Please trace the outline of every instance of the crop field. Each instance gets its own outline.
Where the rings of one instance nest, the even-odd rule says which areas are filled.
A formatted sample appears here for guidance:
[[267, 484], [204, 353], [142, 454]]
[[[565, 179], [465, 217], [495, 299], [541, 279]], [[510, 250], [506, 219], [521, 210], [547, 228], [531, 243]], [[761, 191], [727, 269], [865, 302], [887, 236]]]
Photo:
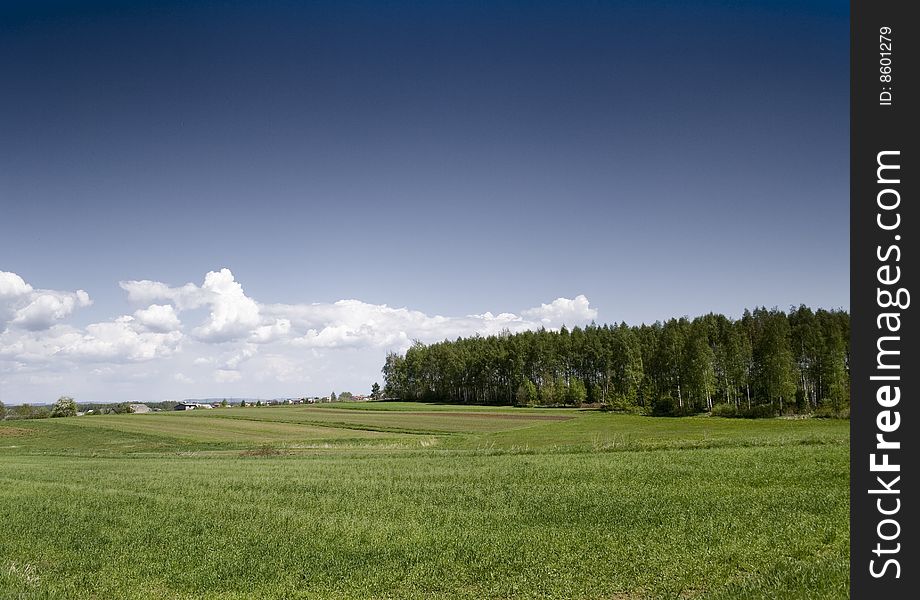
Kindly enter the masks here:
[[800, 599], [848, 597], [849, 427], [846, 421], [807, 419], [654, 418], [572, 409], [527, 409], [395, 403], [240, 408], [0, 422], [0, 598], [196, 599], [407, 598]]

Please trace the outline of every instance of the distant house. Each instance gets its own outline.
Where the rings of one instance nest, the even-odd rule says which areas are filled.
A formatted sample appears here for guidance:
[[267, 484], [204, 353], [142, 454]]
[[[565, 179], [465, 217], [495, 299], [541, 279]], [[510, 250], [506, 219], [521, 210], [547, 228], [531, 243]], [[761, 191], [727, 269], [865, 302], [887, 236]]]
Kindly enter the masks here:
[[138, 403], [130, 404], [129, 403], [129, 407], [132, 413], [137, 414], [149, 413], [152, 410], [147, 405]]
[[185, 410], [206, 409], [210, 409], [213, 407], [211, 405], [206, 403], [188, 402], [179, 402], [174, 408], [174, 410], [181, 411]]

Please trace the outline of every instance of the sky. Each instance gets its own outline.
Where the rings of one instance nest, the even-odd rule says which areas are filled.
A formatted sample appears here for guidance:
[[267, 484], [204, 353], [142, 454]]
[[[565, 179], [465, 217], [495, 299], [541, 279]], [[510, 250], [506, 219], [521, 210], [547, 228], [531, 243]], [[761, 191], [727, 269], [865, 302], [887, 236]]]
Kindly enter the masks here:
[[0, 3], [0, 321], [0, 402], [50, 402], [65, 393], [83, 401], [151, 401], [199, 397], [272, 397], [369, 392], [388, 351], [461, 335], [598, 322], [638, 323], [717, 312], [737, 317], [748, 306], [849, 308], [848, 165], [849, 7], [847, 2], [608, 1], [457, 2], [115, 2], [19, 0]]

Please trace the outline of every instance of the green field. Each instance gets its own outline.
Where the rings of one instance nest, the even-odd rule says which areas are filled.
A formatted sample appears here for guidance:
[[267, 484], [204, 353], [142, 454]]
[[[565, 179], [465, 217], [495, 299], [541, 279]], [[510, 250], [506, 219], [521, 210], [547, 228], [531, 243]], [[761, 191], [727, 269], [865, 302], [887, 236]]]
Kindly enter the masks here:
[[811, 419], [734, 420], [705, 417], [666, 419], [563, 409], [515, 409], [396, 403], [225, 409], [2, 422], [0, 426], [0, 598], [394, 598], [812, 599], [848, 597], [849, 423]]

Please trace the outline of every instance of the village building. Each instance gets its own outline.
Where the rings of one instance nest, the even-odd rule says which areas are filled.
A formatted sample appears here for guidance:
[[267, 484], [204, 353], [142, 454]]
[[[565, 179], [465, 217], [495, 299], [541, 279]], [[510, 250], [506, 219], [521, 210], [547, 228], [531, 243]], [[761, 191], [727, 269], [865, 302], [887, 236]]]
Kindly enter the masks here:
[[179, 411], [185, 410], [206, 409], [212, 409], [211, 404], [205, 403], [201, 403], [184, 401], [177, 404], [174, 408], [174, 410]]

